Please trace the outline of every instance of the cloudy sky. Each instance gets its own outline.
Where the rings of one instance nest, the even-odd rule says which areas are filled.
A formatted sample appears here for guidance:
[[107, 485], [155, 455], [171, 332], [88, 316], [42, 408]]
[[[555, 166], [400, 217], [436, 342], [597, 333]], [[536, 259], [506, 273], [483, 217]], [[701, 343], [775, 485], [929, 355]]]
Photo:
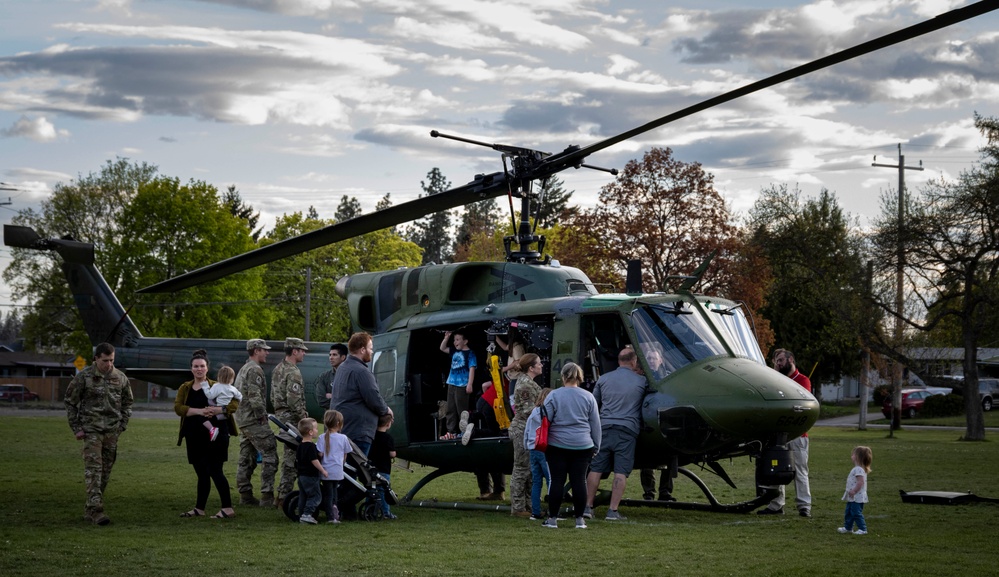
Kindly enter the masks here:
[[[117, 156], [155, 164], [163, 175], [207, 181], [221, 189], [233, 184], [272, 227], [275, 216], [315, 206], [322, 217], [331, 217], [342, 195], [356, 196], [367, 212], [388, 192], [395, 203], [415, 198], [428, 171], [437, 166], [456, 185], [501, 168], [499, 155], [491, 150], [428, 137], [432, 129], [485, 141], [557, 152], [572, 144], [587, 145], [720, 93], [967, 4], [970, 0], [769, 0], [0, 0], [0, 182], [12, 204], [0, 207], [0, 222], [44, 199], [56, 184], [96, 170]], [[679, 159], [703, 164], [735, 212], [746, 213], [762, 188], [774, 183], [797, 184], [807, 196], [828, 187], [848, 211], [864, 220], [877, 213], [879, 194], [897, 186], [897, 170], [871, 167], [872, 157], [889, 164], [897, 162], [899, 142], [907, 164], [924, 163], [925, 172], [907, 171], [907, 185], [955, 175], [975, 162], [980, 139], [972, 125], [972, 113], [999, 116], [999, 13], [994, 13], [759, 93], [669, 125], [589, 157], [588, 163], [619, 168], [652, 146], [671, 146]], [[580, 204], [591, 205], [610, 175], [585, 170], [562, 173]], [[0, 305], [11, 303], [9, 291], [0, 286]], [[0, 247], [0, 266], [6, 266], [9, 250]]]

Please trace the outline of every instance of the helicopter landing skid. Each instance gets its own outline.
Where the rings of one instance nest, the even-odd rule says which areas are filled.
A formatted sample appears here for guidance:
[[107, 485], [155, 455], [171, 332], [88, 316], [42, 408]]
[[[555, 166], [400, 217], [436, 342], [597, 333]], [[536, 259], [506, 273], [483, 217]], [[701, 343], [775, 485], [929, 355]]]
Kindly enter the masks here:
[[702, 503], [671, 501], [623, 499], [620, 504], [627, 506], [640, 507], [650, 507], [685, 510], [693, 510], [729, 513], [746, 513], [759, 508], [768, 503], [779, 494], [779, 490], [772, 488], [761, 488], [762, 494], [751, 500], [729, 504], [720, 503], [714, 496], [704, 482], [694, 473], [680, 466], [677, 471], [690, 479], [704, 493], [709, 503]]
[[511, 507], [507, 504], [492, 504], [457, 502], [445, 502], [434, 499], [418, 501], [413, 500], [415, 496], [422, 488], [435, 479], [458, 471], [452, 470], [436, 469], [419, 480], [399, 502], [400, 506], [423, 508], [427, 508], [505, 512], [509, 512]]

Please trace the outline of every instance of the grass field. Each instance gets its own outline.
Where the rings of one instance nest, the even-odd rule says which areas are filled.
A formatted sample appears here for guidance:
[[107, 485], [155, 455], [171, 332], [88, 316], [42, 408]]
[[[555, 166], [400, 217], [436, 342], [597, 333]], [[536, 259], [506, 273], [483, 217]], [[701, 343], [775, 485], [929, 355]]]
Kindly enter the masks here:
[[[484, 576], [515, 575], [804, 576], [821, 575], [882, 576], [999, 575], [993, 555], [999, 522], [999, 505], [936, 506], [902, 504], [897, 490], [971, 491], [981, 496], [999, 497], [999, 444], [959, 442], [960, 431], [897, 431], [891, 440], [884, 430], [813, 429], [811, 436], [812, 518], [722, 514], [631, 508], [625, 522], [603, 522], [601, 508], [587, 531], [577, 531], [566, 521], [557, 531], [499, 513], [396, 508], [399, 521], [345, 523], [339, 526], [299, 526], [273, 510], [237, 506], [235, 520], [179, 519], [178, 514], [194, 504], [194, 475], [176, 441], [176, 420], [135, 419], [121, 441], [118, 461], [105, 499], [113, 525], [99, 529], [82, 522], [83, 489], [80, 451], [63, 418], [0, 416], [0, 575], [439, 575]], [[868, 444], [874, 452], [870, 502], [865, 511], [871, 533], [866, 536], [840, 535], [835, 530], [842, 522], [842, 497], [852, 446]], [[433, 481], [418, 497], [472, 501], [477, 492], [472, 474], [457, 474]], [[747, 459], [725, 464], [741, 491], [730, 491], [709, 474], [702, 475], [721, 500], [743, 500], [752, 493], [752, 467]], [[392, 483], [400, 496], [429, 470], [417, 467], [415, 473], [395, 471]], [[691, 501], [700, 495], [688, 480], [677, 480], [677, 497]], [[631, 478], [627, 497], [640, 497], [637, 475]], [[210, 514], [219, 508], [216, 494], [209, 499]], [[235, 462], [227, 464], [230, 481], [234, 481]]]

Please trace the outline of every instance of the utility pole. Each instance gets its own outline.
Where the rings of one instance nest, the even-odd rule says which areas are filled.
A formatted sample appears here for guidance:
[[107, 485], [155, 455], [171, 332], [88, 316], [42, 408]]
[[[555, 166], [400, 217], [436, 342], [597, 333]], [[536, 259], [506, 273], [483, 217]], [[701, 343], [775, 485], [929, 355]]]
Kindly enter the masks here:
[[[879, 167], [896, 168], [898, 172], [898, 207], [896, 289], [895, 307], [896, 311], [895, 324], [895, 343], [900, 351], [903, 341], [902, 335], [904, 328], [902, 316], [904, 303], [903, 290], [903, 278], [905, 262], [905, 255], [904, 232], [905, 222], [904, 218], [905, 196], [904, 171], [909, 170], [923, 171], [922, 161], [918, 167], [905, 166], [905, 157], [902, 153], [901, 143], [898, 143], [899, 160], [897, 165], [881, 164], [877, 163], [875, 155], [872, 166]], [[893, 431], [901, 428], [901, 392], [903, 372], [903, 365], [897, 361], [894, 364], [892, 384], [893, 409], [889, 436], [893, 436]]]
[[311, 340], [310, 337], [311, 315], [311, 291], [312, 273], [311, 266], [306, 268], [305, 307], [305, 325], [304, 340], [307, 341]]

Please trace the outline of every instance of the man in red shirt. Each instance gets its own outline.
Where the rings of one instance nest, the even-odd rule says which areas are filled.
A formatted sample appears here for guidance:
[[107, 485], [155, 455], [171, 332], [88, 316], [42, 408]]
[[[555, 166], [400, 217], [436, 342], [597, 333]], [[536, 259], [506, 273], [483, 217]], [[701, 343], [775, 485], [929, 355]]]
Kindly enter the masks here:
[[[809, 441], [807, 432], [800, 437], [793, 440], [788, 443], [795, 472], [796, 507], [800, 516], [805, 517], [811, 517], [811, 498], [808, 475], [808, 459]], [[774, 354], [774, 368], [778, 371], [792, 379], [806, 390], [812, 392], [810, 379], [797, 370], [793, 353], [785, 349], [777, 349]], [[766, 508], [757, 512], [761, 515], [782, 515], [785, 501], [785, 490], [784, 485], [779, 485], [779, 494]]]

